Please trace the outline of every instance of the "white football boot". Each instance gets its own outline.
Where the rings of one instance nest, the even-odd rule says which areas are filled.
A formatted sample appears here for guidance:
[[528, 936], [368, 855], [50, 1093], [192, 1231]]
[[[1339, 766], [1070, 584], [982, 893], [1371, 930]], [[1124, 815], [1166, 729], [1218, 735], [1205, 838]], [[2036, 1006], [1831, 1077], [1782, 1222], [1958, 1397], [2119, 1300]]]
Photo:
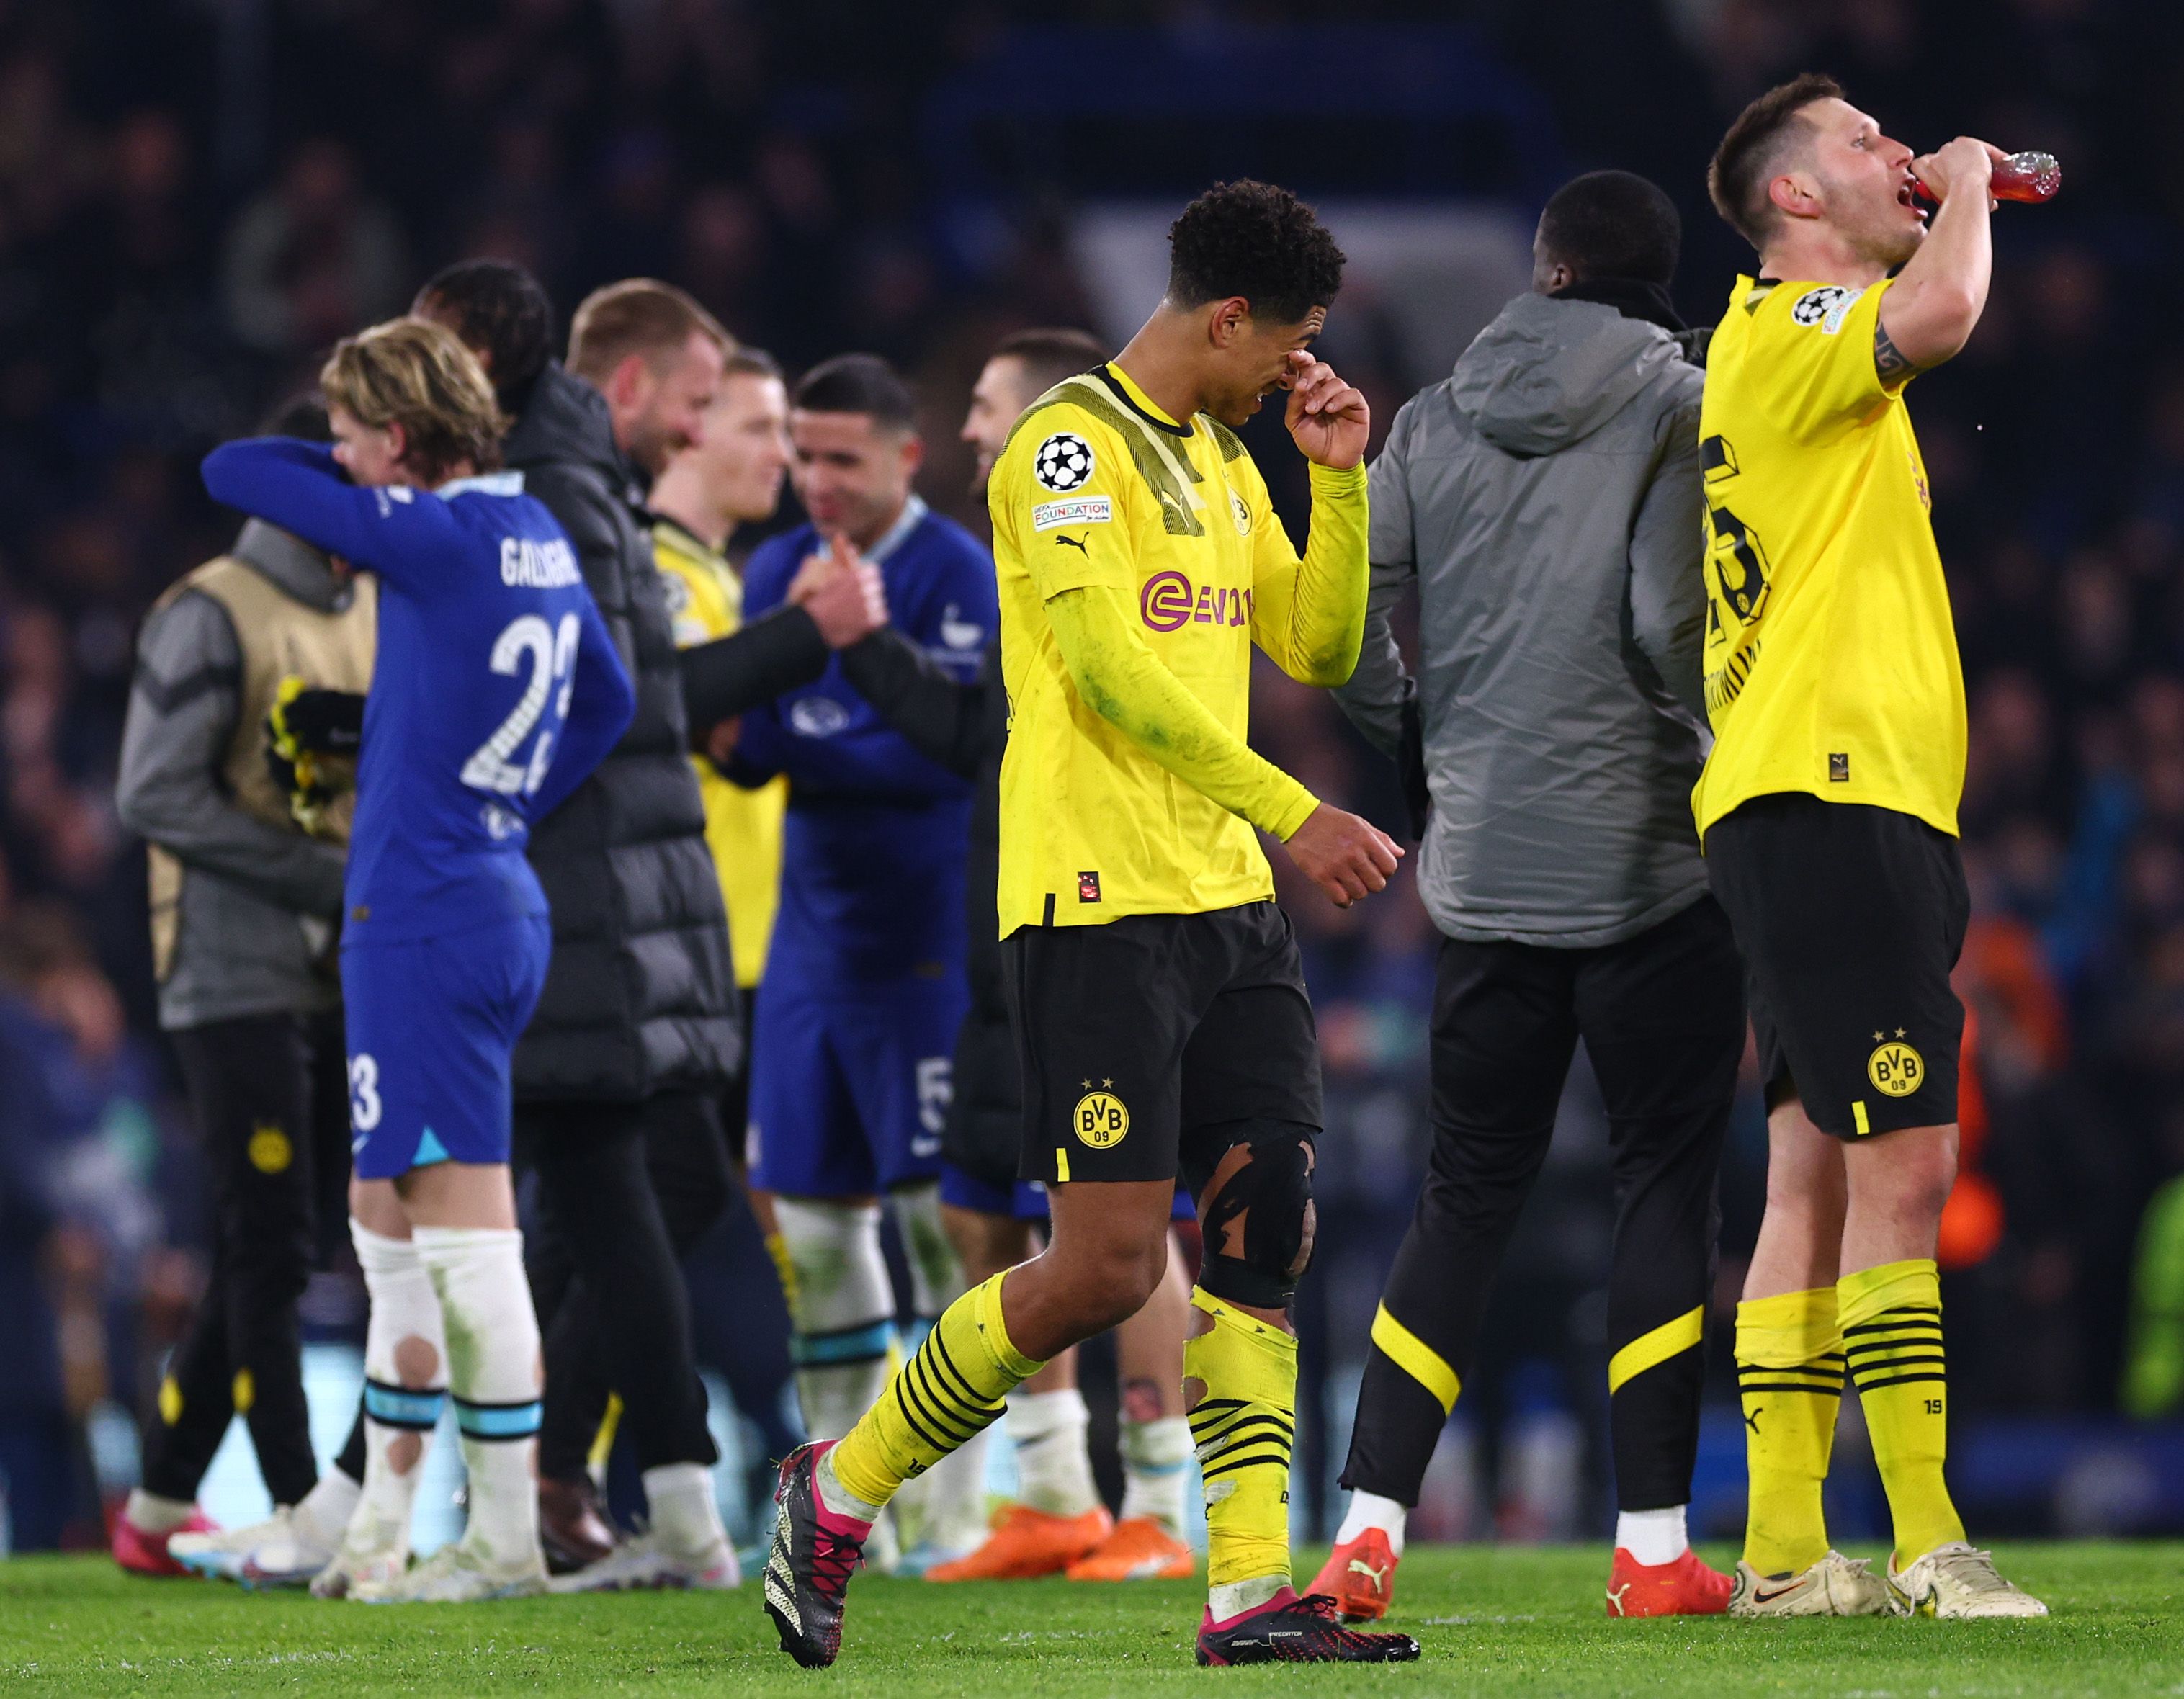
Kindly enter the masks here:
[[1998, 1575], [1990, 1553], [1959, 1540], [1946, 1544], [1925, 1555], [1899, 1574], [1891, 1562], [1886, 1583], [1899, 1613], [1950, 1619], [2046, 1617], [2048, 1606]]
[[1851, 1559], [1833, 1550], [1796, 1576], [1776, 1579], [1760, 1574], [1748, 1563], [1739, 1560], [1727, 1614], [1741, 1618], [1827, 1616], [1853, 1617], [1886, 1614], [1892, 1609], [1890, 1587], [1871, 1572], [1866, 1560]]
[[547, 1591], [548, 1578], [542, 1557], [534, 1549], [525, 1560], [508, 1568], [489, 1566], [462, 1542], [447, 1545], [398, 1576], [383, 1581], [359, 1582], [350, 1589], [348, 1597], [370, 1604], [421, 1602], [471, 1602], [532, 1596]]
[[266, 1520], [237, 1529], [201, 1534], [177, 1534], [169, 1540], [170, 1553], [187, 1568], [210, 1578], [233, 1581], [249, 1590], [304, 1587], [327, 1568], [336, 1556], [336, 1545], [288, 1507], [281, 1507]]
[[694, 1557], [669, 1550], [656, 1531], [648, 1531], [623, 1542], [614, 1551], [577, 1571], [552, 1579], [549, 1590], [557, 1594], [646, 1590], [729, 1590], [741, 1585], [741, 1572], [733, 1547], [724, 1540], [710, 1551]]

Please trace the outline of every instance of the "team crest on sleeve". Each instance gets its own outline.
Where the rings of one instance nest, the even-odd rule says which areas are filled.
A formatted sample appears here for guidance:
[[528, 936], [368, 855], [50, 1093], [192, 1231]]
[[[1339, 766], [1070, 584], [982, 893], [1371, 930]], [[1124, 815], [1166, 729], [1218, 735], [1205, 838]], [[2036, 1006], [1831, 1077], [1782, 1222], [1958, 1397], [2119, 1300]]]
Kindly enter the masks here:
[[1035, 480], [1044, 488], [1061, 494], [1079, 489], [1091, 476], [1096, 463], [1092, 448], [1082, 437], [1068, 432], [1057, 432], [1045, 438], [1034, 454], [1033, 469]]
[[1805, 327], [1819, 326], [1826, 335], [1838, 333], [1850, 308], [1864, 292], [1838, 286], [1821, 286], [1808, 292], [1794, 303], [1790, 312], [1794, 322]]

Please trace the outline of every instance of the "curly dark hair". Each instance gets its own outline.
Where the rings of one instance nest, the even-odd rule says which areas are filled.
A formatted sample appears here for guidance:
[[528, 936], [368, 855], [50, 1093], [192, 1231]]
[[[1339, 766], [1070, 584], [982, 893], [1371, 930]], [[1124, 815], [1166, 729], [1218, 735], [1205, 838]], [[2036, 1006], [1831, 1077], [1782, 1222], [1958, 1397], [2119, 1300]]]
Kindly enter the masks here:
[[1545, 204], [1538, 230], [1540, 244], [1550, 259], [1568, 265], [1580, 281], [1591, 281], [1604, 278], [1636, 279], [1667, 286], [1674, 282], [1680, 247], [1680, 218], [1672, 200], [1651, 181], [1627, 171], [1611, 170], [1587, 173], [1563, 186]]
[[552, 356], [554, 325], [551, 302], [538, 280], [521, 266], [494, 259], [473, 259], [451, 264], [429, 279], [414, 298], [412, 314], [444, 325], [478, 356], [491, 380], [502, 409], [510, 414], [521, 413], [535, 380]]
[[1173, 304], [1187, 308], [1234, 296], [1245, 298], [1256, 316], [1284, 324], [1302, 320], [1313, 307], [1330, 305], [1340, 288], [1345, 256], [1309, 207], [1284, 188], [1248, 179], [1217, 184], [1192, 202], [1170, 228], [1171, 270], [1167, 295]]

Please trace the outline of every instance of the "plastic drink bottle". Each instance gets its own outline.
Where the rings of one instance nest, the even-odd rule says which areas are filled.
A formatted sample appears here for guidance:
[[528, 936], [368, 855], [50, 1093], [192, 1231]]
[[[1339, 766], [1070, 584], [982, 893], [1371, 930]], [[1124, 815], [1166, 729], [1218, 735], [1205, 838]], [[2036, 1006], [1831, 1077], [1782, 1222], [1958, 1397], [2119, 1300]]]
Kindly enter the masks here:
[[[2059, 162], [2053, 154], [2037, 151], [2014, 153], [1993, 166], [1989, 189], [1995, 199], [2037, 203], [2050, 200], [2059, 189], [2062, 175]], [[1919, 198], [1931, 202], [1936, 198], [1922, 182], [1915, 186]]]

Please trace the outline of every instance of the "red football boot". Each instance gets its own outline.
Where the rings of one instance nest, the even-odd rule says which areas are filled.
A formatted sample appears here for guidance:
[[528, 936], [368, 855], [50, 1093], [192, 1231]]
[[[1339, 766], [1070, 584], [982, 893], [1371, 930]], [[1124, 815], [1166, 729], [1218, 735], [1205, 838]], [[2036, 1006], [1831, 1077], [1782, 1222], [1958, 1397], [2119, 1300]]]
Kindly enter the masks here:
[[151, 1577], [181, 1577], [192, 1573], [169, 1554], [168, 1541], [176, 1534], [218, 1532], [218, 1525], [194, 1507], [188, 1521], [157, 1535], [133, 1524], [124, 1509], [114, 1515], [111, 1531], [111, 1551], [116, 1563], [126, 1571]]
[[1334, 1598], [1344, 1620], [1350, 1622], [1377, 1621], [1385, 1614], [1392, 1600], [1393, 1577], [1399, 1560], [1384, 1530], [1369, 1528], [1354, 1540], [1339, 1544], [1306, 1591]]
[[1640, 1564], [1626, 1549], [1616, 1548], [1606, 1596], [1608, 1616], [1635, 1618], [1681, 1615], [1707, 1615], [1725, 1613], [1734, 1584], [1730, 1577], [1709, 1567], [1690, 1548], [1669, 1563], [1651, 1566]]

